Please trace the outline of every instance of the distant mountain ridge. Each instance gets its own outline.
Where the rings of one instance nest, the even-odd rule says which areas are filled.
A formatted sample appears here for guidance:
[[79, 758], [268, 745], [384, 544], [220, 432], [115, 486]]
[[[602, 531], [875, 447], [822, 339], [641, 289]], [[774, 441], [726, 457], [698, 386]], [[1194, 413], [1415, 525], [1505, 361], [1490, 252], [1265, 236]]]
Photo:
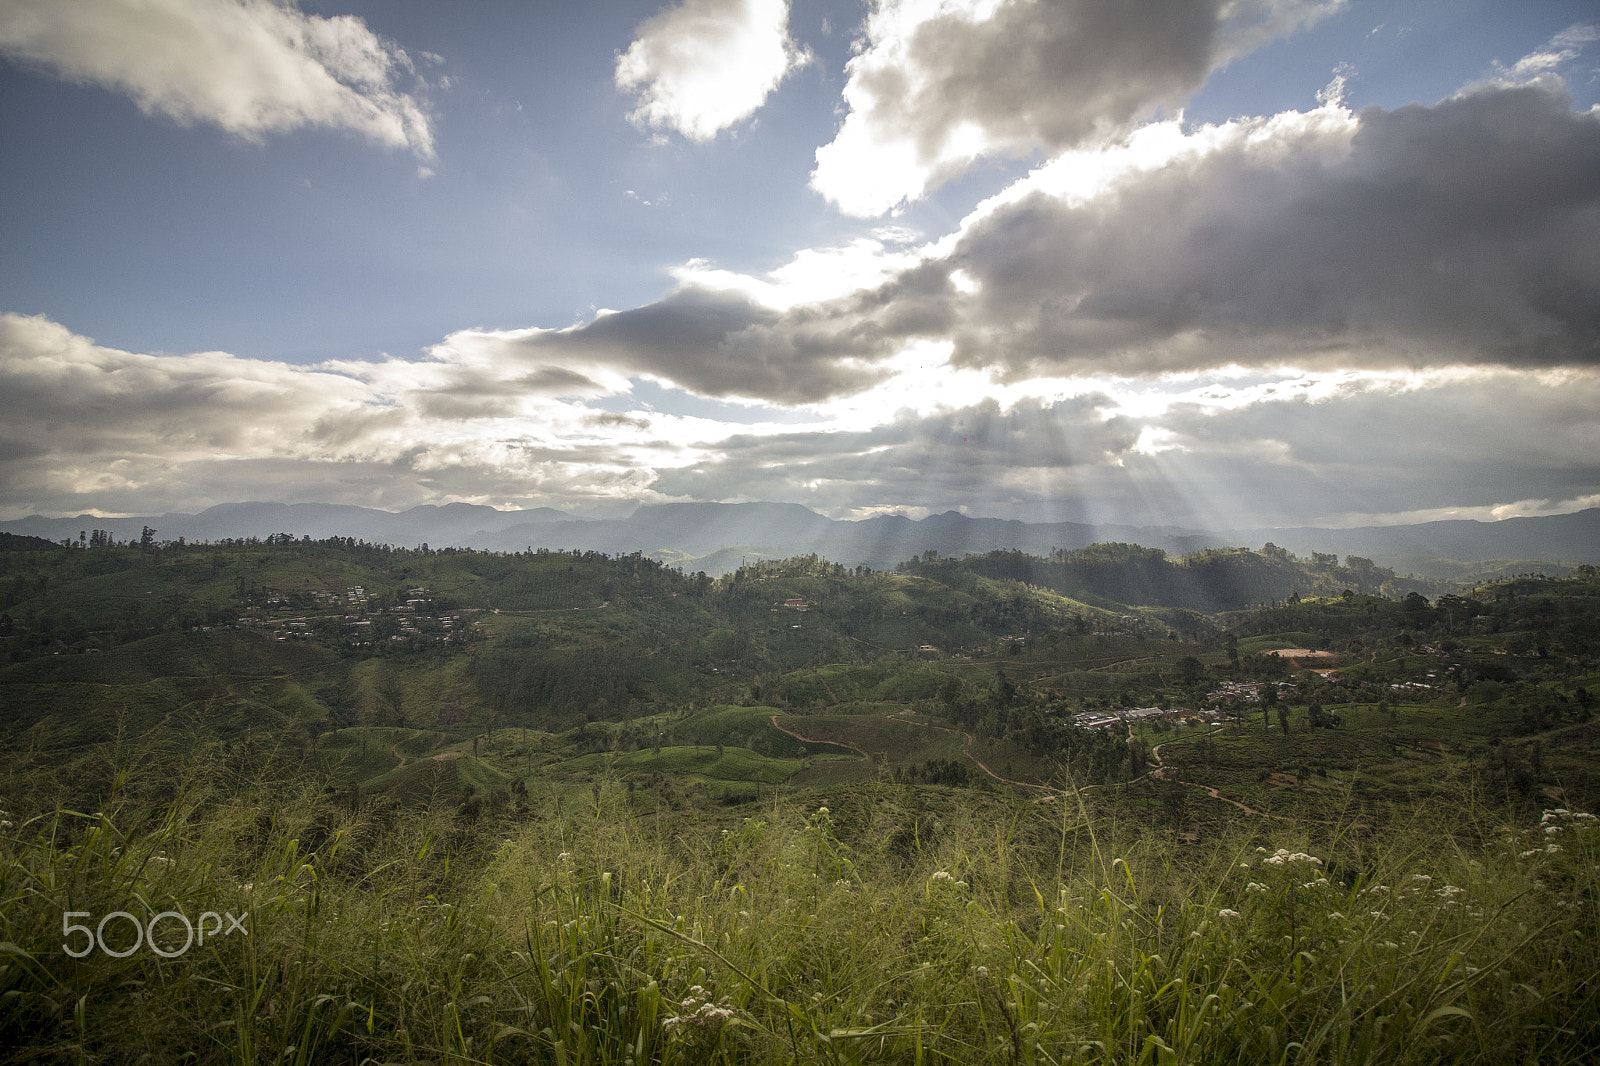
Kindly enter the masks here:
[[1344, 529], [1272, 528], [1208, 532], [1178, 527], [1024, 522], [946, 512], [918, 520], [895, 514], [860, 520], [833, 520], [795, 503], [678, 503], [642, 505], [624, 519], [584, 519], [550, 507], [510, 512], [472, 504], [424, 505], [397, 512], [347, 505], [249, 502], [217, 505], [195, 515], [177, 513], [127, 518], [28, 518], [0, 523], [0, 531], [58, 542], [92, 529], [106, 530], [119, 540], [138, 539], [145, 525], [155, 529], [157, 540], [216, 540], [286, 533], [316, 539], [340, 536], [399, 546], [464, 547], [505, 551], [533, 548], [597, 550], [609, 554], [642, 552], [687, 568], [719, 573], [735, 568], [741, 558], [815, 554], [843, 564], [885, 568], [933, 550], [944, 557], [1011, 549], [1037, 555], [1104, 542], [1123, 542], [1184, 554], [1209, 547], [1261, 546], [1269, 541], [1303, 556], [1312, 552], [1361, 556], [1404, 570], [1425, 572], [1428, 560], [1539, 560], [1555, 563], [1600, 563], [1600, 507], [1563, 515], [1484, 522], [1461, 520]]

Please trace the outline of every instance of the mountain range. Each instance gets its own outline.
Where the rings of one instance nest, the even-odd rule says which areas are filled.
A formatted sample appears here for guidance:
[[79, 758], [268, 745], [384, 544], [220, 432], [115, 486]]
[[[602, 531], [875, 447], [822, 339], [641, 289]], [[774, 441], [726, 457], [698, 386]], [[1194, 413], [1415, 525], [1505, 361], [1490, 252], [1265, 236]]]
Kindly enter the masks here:
[[861, 520], [833, 520], [795, 503], [676, 503], [640, 506], [627, 518], [585, 519], [557, 509], [504, 510], [472, 504], [425, 505], [398, 512], [345, 505], [249, 502], [217, 505], [198, 513], [119, 518], [34, 516], [0, 523], [0, 531], [61, 541], [98, 528], [121, 540], [137, 539], [147, 525], [158, 540], [210, 541], [281, 534], [317, 539], [340, 536], [399, 546], [462, 547], [506, 551], [535, 548], [596, 550], [610, 554], [642, 552], [688, 570], [725, 574], [745, 559], [814, 554], [845, 564], [886, 568], [931, 550], [946, 556], [1010, 549], [1040, 555], [1106, 541], [1134, 543], [1180, 555], [1208, 547], [1261, 546], [1269, 541], [1296, 553], [1355, 554], [1404, 571], [1451, 577], [1448, 561], [1518, 560], [1557, 563], [1600, 563], [1600, 508], [1568, 514], [1487, 522], [1460, 520], [1340, 529], [1309, 527], [1203, 531], [1178, 527], [1022, 522], [947, 512], [916, 520], [897, 514]]

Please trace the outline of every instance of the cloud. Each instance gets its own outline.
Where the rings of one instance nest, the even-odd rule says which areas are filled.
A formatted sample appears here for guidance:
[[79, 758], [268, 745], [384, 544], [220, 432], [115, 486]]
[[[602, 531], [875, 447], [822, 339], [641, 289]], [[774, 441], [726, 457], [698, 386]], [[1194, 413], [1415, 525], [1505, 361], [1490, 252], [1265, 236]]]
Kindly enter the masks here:
[[1600, 363], [1600, 112], [1574, 113], [1558, 82], [1510, 88], [1488, 88], [1428, 106], [1349, 113], [1336, 106], [1180, 133], [1148, 128], [1123, 151], [1137, 157], [1140, 138], [1167, 141], [1160, 149], [1110, 167], [1105, 153], [1067, 154], [978, 212], [947, 245], [943, 266], [964, 271], [977, 290], [961, 302], [953, 362], [999, 368], [1009, 377], [1048, 373], [1150, 374], [1229, 365], [1422, 366], [1456, 363], [1546, 366]]
[[306, 366], [207, 352], [178, 356], [140, 354], [104, 347], [42, 316], [0, 315], [0, 478], [0, 513], [31, 511], [191, 509], [238, 498], [245, 484], [250, 494], [398, 506], [492, 493], [499, 500], [606, 498], [621, 484], [644, 488], [643, 471], [673, 448], [652, 436], [648, 422], [596, 425], [581, 400], [628, 389], [627, 381], [603, 369], [575, 368], [481, 348], [443, 346], [432, 359]]
[[1406, 368], [1458, 365], [1573, 366], [1600, 364], [1600, 112], [1575, 112], [1559, 79], [1482, 87], [1430, 106], [1350, 111], [1334, 101], [1315, 109], [1186, 130], [1176, 121], [1149, 124], [1114, 145], [1065, 151], [977, 208], [953, 233], [918, 249], [864, 238], [839, 248], [803, 251], [763, 277], [721, 271], [697, 260], [678, 270], [678, 288], [655, 303], [562, 329], [470, 335], [544, 359], [603, 366], [625, 376], [647, 376], [701, 395], [790, 406], [887, 397], [934, 374], [979, 373], [960, 387], [990, 393], [1034, 380], [1192, 373], [1229, 367]]
[[1057, 151], [1124, 134], [1137, 122], [1180, 107], [1218, 66], [1335, 11], [1343, 0], [1167, 0], [1132, 5], [1121, 0], [879, 0], [867, 22], [862, 50], [848, 62], [844, 99], [849, 111], [833, 142], [817, 150], [812, 185], [848, 215], [871, 216], [884, 213], [955, 176], [985, 155]]
[[701, 445], [707, 456], [697, 463], [661, 471], [652, 486], [664, 495], [716, 500], [794, 500], [825, 512], [849, 514], [880, 508], [945, 510], [959, 501], [988, 514], [1037, 503], [1046, 485], [1058, 488], [1078, 470], [1111, 463], [1134, 445], [1140, 428], [1130, 419], [1107, 415], [1111, 402], [1100, 394], [1051, 401], [1025, 400], [1005, 409], [992, 399], [923, 415], [906, 410], [867, 430], [822, 432], [812, 430], [735, 436]]
[[[1193, 522], [1219, 528], [1228, 525], [1353, 524], [1421, 514], [1439, 517], [1452, 510], [1473, 517], [1489, 517], [1497, 506], [1536, 499], [1553, 504], [1551, 510], [1571, 509], [1600, 491], [1600, 469], [1591, 458], [1600, 452], [1600, 375], [1589, 369], [1536, 373], [1493, 369], [1351, 380], [1314, 400], [1293, 387], [1229, 410], [1181, 403], [1159, 418], [1170, 450], [1129, 463], [1188, 498]], [[1122, 506], [1114, 489], [1106, 499]]]
[[1524, 84], [1554, 71], [1577, 58], [1587, 46], [1600, 40], [1600, 26], [1589, 24], [1575, 24], [1555, 35], [1541, 48], [1525, 55], [1509, 68], [1496, 62], [1496, 75], [1487, 83], [1507, 85]]
[[805, 404], [859, 392], [885, 379], [891, 372], [878, 364], [899, 349], [907, 329], [906, 318], [917, 313], [906, 276], [900, 277], [902, 299], [881, 316], [868, 299], [855, 296], [838, 301], [842, 306], [806, 304], [781, 313], [743, 291], [683, 285], [659, 301], [639, 308], [601, 314], [588, 323], [560, 330], [464, 331], [447, 338], [443, 347], [472, 346], [502, 350], [510, 356], [602, 367], [624, 376], [653, 378], [705, 397], [758, 399], [780, 404]]
[[1458, 512], [1488, 519], [1499, 509], [1538, 500], [1547, 510], [1571, 510], [1600, 494], [1600, 381], [1594, 371], [1459, 370], [1418, 375], [1348, 375], [1279, 380], [1238, 390], [1241, 403], [1218, 393], [1208, 402], [1178, 401], [1155, 413], [1134, 416], [1114, 392], [1091, 392], [1067, 399], [1024, 399], [1007, 407], [990, 400], [921, 414], [906, 410], [867, 430], [826, 432], [807, 430], [741, 435], [701, 443], [702, 459], [659, 471], [651, 487], [667, 496], [732, 501], [751, 499], [797, 501], [836, 515], [863, 515], [898, 509], [924, 514], [960, 506], [973, 513], [1026, 519], [1167, 524], [1222, 530], [1265, 525], [1352, 524]]
[[795, 501], [841, 517], [901, 508], [917, 513], [950, 509], [1017, 518], [1177, 524], [1213, 528], [1334, 522], [1461, 510], [1486, 516], [1506, 507], [1571, 508], [1600, 494], [1600, 371], [1484, 369], [1241, 375], [1206, 382], [1109, 380], [1071, 395], [989, 398], [976, 391], [956, 402], [894, 406], [892, 387], [872, 399], [865, 419], [822, 412], [811, 425], [737, 424], [630, 407], [625, 391], [608, 393], [614, 411], [588, 407], [583, 397], [620, 384], [605, 367], [549, 361], [544, 353], [484, 340], [440, 344], [426, 360], [300, 365], [244, 359], [217, 352], [161, 357], [102, 347], [46, 318], [3, 315], [0, 332], [0, 514], [191, 511], [245, 497], [339, 502], [391, 508], [455, 501], [572, 507], [671, 499]]
[[433, 136], [423, 102], [395, 86], [400, 77], [414, 74], [406, 52], [372, 32], [360, 17], [306, 15], [290, 3], [267, 0], [51, 0], [47, 3], [0, 0], [0, 54], [72, 81], [99, 86], [127, 95], [147, 114], [161, 114], [183, 124], [210, 123], [249, 141], [307, 126], [351, 131], [379, 144], [408, 149], [424, 159], [434, 156]]
[[[1233, 366], [1372, 369], [1476, 365], [1543, 367], [1600, 364], [1600, 112], [1575, 113], [1559, 80], [1516, 86], [1485, 86], [1433, 105], [1351, 112], [1339, 104], [1185, 131], [1177, 121], [1149, 124], [1115, 145], [1064, 152], [979, 207], [951, 234], [917, 249], [899, 233], [801, 252], [762, 277], [725, 271], [697, 259], [676, 270], [677, 286], [658, 301], [562, 329], [466, 330], [450, 335], [432, 354], [448, 362], [476, 350], [489, 361], [561, 366], [594, 384], [563, 378], [571, 396], [617, 394], [629, 379], [646, 378], [699, 396], [782, 406], [839, 405], [849, 397], [875, 412], [914, 401], [924, 410], [959, 396], [999, 395], [1043, 381], [1042, 396], [1069, 379], [1194, 374]], [[426, 401], [437, 412], [459, 402], [439, 386]]]
[[675, 130], [692, 140], [705, 141], [754, 113], [786, 75], [811, 58], [788, 37], [788, 0], [685, 0], [643, 22], [628, 50], [617, 58], [615, 81], [618, 88], [635, 96], [637, 105], [628, 118], [640, 127]]

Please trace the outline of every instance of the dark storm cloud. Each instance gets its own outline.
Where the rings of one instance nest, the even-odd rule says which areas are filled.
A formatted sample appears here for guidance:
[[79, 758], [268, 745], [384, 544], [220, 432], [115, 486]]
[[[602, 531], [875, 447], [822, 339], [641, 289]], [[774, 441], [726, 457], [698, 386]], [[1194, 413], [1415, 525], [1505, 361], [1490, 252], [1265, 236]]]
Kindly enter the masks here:
[[788, 404], [812, 402], [861, 391], [886, 378], [887, 372], [869, 364], [893, 354], [904, 335], [916, 326], [923, 307], [914, 282], [907, 285], [905, 297], [887, 306], [872, 307], [869, 299], [855, 298], [826, 305], [803, 306], [782, 314], [737, 292], [684, 287], [655, 303], [635, 309], [601, 315], [585, 325], [561, 331], [534, 331], [507, 342], [531, 358], [602, 366], [626, 374], [656, 376], [703, 396], [760, 398]]
[[1013, 377], [1062, 372], [1154, 373], [1228, 364], [1313, 363], [1376, 367], [1476, 363], [1536, 366], [1592, 364], [1600, 359], [1600, 113], [1574, 113], [1559, 82], [1485, 89], [1428, 107], [1363, 110], [1350, 131], [1306, 116], [1220, 139], [1216, 147], [1121, 180], [1112, 191], [1076, 205], [1040, 192], [999, 208], [969, 227], [949, 261], [980, 281], [981, 291], [965, 303], [955, 362], [1000, 367]]

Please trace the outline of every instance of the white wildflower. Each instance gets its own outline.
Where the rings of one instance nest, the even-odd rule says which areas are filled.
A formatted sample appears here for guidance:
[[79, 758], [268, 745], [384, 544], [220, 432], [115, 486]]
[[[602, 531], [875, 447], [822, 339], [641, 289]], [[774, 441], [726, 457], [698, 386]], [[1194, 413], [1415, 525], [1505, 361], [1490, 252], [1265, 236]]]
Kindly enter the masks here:
[[1283, 848], [1279, 848], [1274, 854], [1263, 860], [1264, 864], [1281, 867], [1292, 863], [1308, 863], [1314, 865], [1322, 865], [1322, 859], [1303, 852], [1292, 853]]
[[1266, 886], [1260, 883], [1251, 882], [1246, 885], [1246, 891], [1252, 893], [1263, 893], [1267, 891]]
[[1218, 916], [1222, 918], [1236, 918], [1241, 917], [1241, 913], [1235, 910], [1225, 908], [1218, 911]]
[[716, 1004], [702, 986], [691, 986], [688, 996], [680, 1002], [680, 1013], [663, 1021], [663, 1028], [669, 1037], [691, 1040], [702, 1034], [716, 1034], [735, 1014], [734, 1008]]

